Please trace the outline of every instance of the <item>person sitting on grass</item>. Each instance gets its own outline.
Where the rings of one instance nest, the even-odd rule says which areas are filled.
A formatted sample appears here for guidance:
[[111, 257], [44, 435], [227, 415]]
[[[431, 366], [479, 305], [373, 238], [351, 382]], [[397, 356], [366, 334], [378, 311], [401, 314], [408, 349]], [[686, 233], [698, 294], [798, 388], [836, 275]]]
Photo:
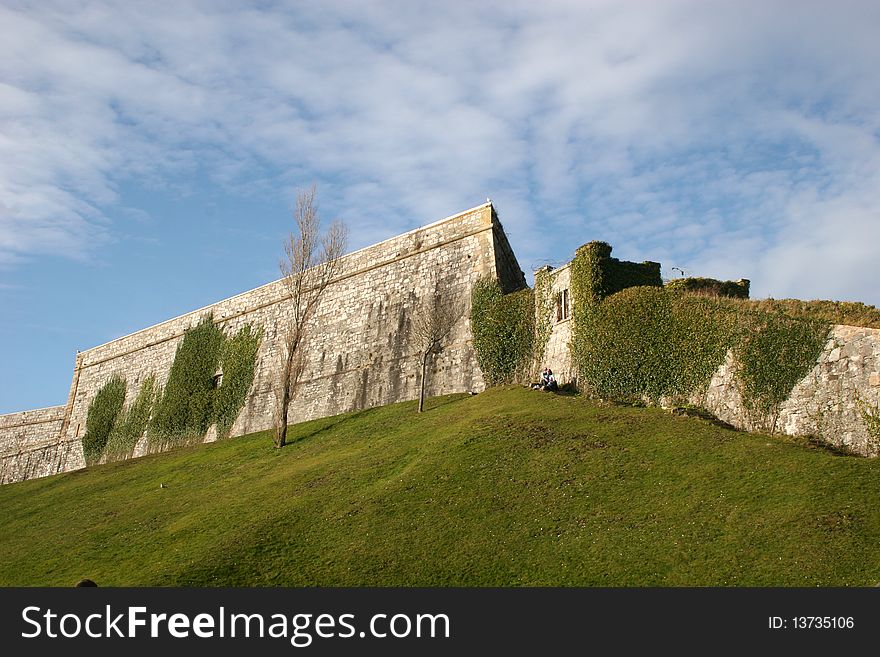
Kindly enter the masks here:
[[541, 380], [537, 383], [531, 384], [531, 389], [536, 390], [543, 390], [548, 382], [548, 368], [545, 367], [542, 371]]
[[543, 377], [544, 381], [542, 389], [546, 391], [554, 392], [558, 390], [558, 385], [553, 374], [551, 369], [547, 368]]

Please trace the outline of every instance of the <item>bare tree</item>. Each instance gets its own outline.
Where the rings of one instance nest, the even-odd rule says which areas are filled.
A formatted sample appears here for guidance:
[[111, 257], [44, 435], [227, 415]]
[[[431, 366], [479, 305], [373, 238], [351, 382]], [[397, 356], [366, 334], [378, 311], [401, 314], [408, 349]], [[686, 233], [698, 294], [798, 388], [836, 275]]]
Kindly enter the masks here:
[[298, 192], [294, 214], [296, 226], [295, 231], [289, 234], [284, 243], [285, 255], [279, 263], [284, 285], [289, 296], [290, 318], [284, 332], [281, 373], [276, 390], [276, 405], [274, 441], [276, 448], [285, 447], [290, 403], [298, 388], [305, 365], [304, 346], [308, 338], [308, 325], [325, 290], [332, 280], [338, 275], [347, 240], [347, 229], [340, 221], [334, 221], [322, 235], [316, 202], [316, 189], [314, 184], [310, 189]]
[[418, 409], [419, 413], [423, 412], [425, 396], [427, 367], [429, 358], [433, 355], [441, 351], [445, 340], [464, 313], [464, 306], [459, 299], [452, 297], [445, 297], [440, 294], [439, 286], [435, 284], [434, 293], [423, 303], [422, 307], [412, 320], [412, 332], [414, 343], [418, 347], [421, 358], [420, 392]]

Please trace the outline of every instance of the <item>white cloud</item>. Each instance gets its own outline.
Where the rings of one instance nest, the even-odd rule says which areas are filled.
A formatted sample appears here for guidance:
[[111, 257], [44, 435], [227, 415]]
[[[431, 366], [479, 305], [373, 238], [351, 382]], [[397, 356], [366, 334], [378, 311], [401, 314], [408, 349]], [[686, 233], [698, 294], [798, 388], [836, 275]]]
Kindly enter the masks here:
[[605, 238], [621, 257], [661, 260], [695, 274], [750, 277], [758, 294], [849, 297], [880, 303], [872, 282], [880, 272], [871, 248], [880, 241], [880, 202], [874, 198], [880, 172], [880, 77], [876, 76], [878, 8], [874, 3], [606, 2], [584, 3], [300, 3], [260, 10], [247, 3], [167, 3], [13, 4], [0, 12], [0, 264], [49, 253], [87, 254], [92, 245], [120, 233], [104, 215], [117, 204], [119, 184], [134, 178], [159, 186], [186, 178], [199, 166], [226, 189], [275, 189], [275, 194], [317, 178], [323, 199], [342, 209], [359, 246], [493, 197], [524, 265], [568, 258], [574, 243]]

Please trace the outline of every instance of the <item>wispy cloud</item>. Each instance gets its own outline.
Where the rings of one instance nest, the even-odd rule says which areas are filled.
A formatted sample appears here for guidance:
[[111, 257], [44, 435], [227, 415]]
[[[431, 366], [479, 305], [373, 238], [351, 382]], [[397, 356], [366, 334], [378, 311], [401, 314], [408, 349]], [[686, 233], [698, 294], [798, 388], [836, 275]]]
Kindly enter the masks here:
[[480, 202], [489, 194], [497, 202], [524, 265], [569, 257], [573, 242], [605, 238], [624, 257], [660, 260], [698, 274], [752, 278], [756, 294], [845, 297], [880, 303], [875, 245], [880, 243], [880, 79], [875, 69], [880, 9], [875, 3], [608, 2], [584, 3], [305, 3], [258, 6], [247, 3], [7, 3], [0, 17], [0, 265], [51, 254], [81, 256], [124, 231], [107, 217], [121, 215], [119, 186], [132, 180], [161, 189], [205, 172], [216, 185], [246, 195], [260, 188], [280, 196], [305, 181], [320, 180], [322, 197], [343, 211], [360, 245]]

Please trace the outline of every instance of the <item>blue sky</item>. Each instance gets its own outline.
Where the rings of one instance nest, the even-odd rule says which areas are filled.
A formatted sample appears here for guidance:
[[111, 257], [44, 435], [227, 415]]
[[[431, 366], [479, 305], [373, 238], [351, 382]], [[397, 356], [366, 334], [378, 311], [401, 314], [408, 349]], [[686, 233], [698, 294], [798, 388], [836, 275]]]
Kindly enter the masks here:
[[450, 2], [23, 2], [0, 0], [0, 413], [66, 402], [75, 352], [275, 279], [296, 189], [316, 183], [322, 216], [346, 221], [355, 249], [493, 199], [524, 270], [568, 261], [575, 246], [594, 239], [609, 241], [620, 258], [657, 261], [693, 275], [752, 279], [753, 297], [859, 300], [880, 306], [880, 39], [880, 2], [861, 2]]

